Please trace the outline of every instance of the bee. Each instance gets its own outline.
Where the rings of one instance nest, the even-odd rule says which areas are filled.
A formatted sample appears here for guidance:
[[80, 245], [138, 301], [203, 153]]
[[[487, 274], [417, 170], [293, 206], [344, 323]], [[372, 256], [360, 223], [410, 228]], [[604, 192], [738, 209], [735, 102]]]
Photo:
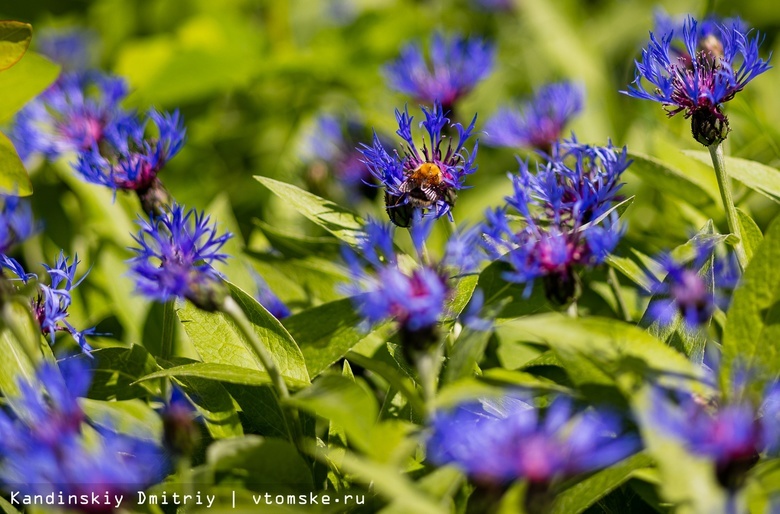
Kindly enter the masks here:
[[410, 226], [415, 208], [429, 209], [438, 202], [443, 200], [451, 206], [455, 203], [456, 192], [444, 183], [442, 171], [437, 164], [426, 162], [421, 164], [410, 173], [398, 188], [402, 195], [385, 194], [385, 200], [387, 213], [391, 221], [398, 226], [406, 228]]
[[435, 164], [426, 162], [418, 166], [404, 181], [399, 187], [399, 190], [407, 195], [408, 200], [413, 206], [423, 208], [429, 208], [435, 203], [443, 197], [443, 185], [441, 169]]

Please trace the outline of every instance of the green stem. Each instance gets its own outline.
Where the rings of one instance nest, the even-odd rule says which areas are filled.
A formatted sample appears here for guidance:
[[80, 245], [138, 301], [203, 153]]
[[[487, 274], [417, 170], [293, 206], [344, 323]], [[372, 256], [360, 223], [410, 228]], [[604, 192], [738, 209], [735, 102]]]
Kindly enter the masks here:
[[614, 269], [610, 266], [608, 266], [607, 276], [607, 280], [616, 299], [619, 308], [623, 316], [624, 320], [629, 322], [631, 321], [631, 317], [621, 292], [619, 281]]
[[416, 367], [420, 379], [425, 407], [425, 415], [428, 420], [435, 414], [435, 408], [434, 403], [437, 390], [437, 381], [442, 362], [442, 345], [438, 344], [437, 346], [429, 351], [421, 352], [416, 359]]
[[296, 444], [302, 443], [302, 431], [297, 411], [284, 402], [290, 398], [289, 390], [271, 354], [260, 340], [242, 309], [229, 295], [223, 303], [221, 311], [233, 320], [243, 336], [249, 341], [256, 355], [270, 378], [282, 411], [284, 412], [289, 436], [292, 442]]
[[744, 270], [749, 262], [745, 251], [737, 212], [734, 203], [731, 190], [729, 178], [726, 169], [723, 153], [722, 144], [714, 144], [708, 147], [712, 160], [722, 200], [726, 213], [729, 231], [740, 239], [735, 245], [735, 251], [741, 268]]
[[[172, 356], [175, 330], [175, 300], [170, 300], [163, 303], [163, 322], [160, 349], [160, 359], [167, 360]], [[170, 378], [162, 378], [161, 387], [162, 399], [167, 403], [169, 399]]]
[[576, 300], [574, 300], [568, 307], [566, 313], [567, 311], [568, 316], [572, 317], [573, 318], [578, 318], [578, 305]]

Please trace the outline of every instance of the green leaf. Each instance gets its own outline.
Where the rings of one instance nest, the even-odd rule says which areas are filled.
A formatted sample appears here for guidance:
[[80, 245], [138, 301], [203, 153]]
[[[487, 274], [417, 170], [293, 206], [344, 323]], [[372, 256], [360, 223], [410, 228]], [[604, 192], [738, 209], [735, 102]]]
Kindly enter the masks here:
[[[242, 385], [259, 386], [271, 384], [271, 380], [266, 372], [255, 369], [217, 363], [192, 362], [187, 364], [178, 365], [149, 374], [138, 379], [136, 383], [164, 377], [172, 377], [181, 378], [186, 377], [197, 378]], [[308, 385], [309, 381], [298, 381], [294, 379], [286, 378], [285, 382], [293, 389], [301, 389]]]
[[[710, 177], [682, 171], [663, 162], [653, 157], [637, 153], [630, 152], [629, 157], [634, 160], [628, 171], [635, 174], [654, 187], [662, 191], [676, 196], [695, 206], [704, 206], [714, 202], [719, 202], [719, 195], [714, 175]], [[705, 153], [709, 162], [709, 154]]]
[[6, 326], [0, 332], [0, 353], [3, 357], [0, 366], [0, 392], [7, 397], [16, 397], [19, 393], [18, 380], [23, 379], [30, 383], [35, 383], [35, 370], [33, 362], [28, 354]]
[[744, 273], [739, 285], [733, 294], [731, 305], [727, 314], [727, 322], [724, 330], [722, 351], [721, 377], [726, 384], [735, 363], [770, 377], [776, 376], [780, 370], [780, 348], [777, 343], [780, 338], [780, 251], [780, 218], [776, 218], [770, 225], [764, 238]]
[[229, 281], [246, 291], [255, 291], [257, 286], [255, 280], [250, 271], [249, 265], [245, 262], [244, 255], [246, 245], [241, 233], [239, 225], [235, 217], [227, 193], [222, 192], [207, 206], [206, 211], [218, 225], [220, 232], [229, 232], [234, 235], [226, 242], [221, 251], [232, 257], [223, 263], [217, 262], [214, 267], [226, 276]]
[[335, 203], [312, 194], [293, 185], [262, 176], [253, 177], [282, 199], [297, 209], [299, 213], [326, 230], [341, 240], [351, 245], [355, 245], [363, 232], [363, 222], [360, 217]]
[[476, 367], [482, 358], [487, 347], [487, 344], [492, 334], [492, 330], [476, 330], [465, 326], [462, 331], [454, 343], [451, 351], [443, 377], [443, 382], [446, 383], [452, 382], [460, 378], [474, 375]]
[[288, 438], [290, 434], [288, 433], [286, 421], [284, 414], [280, 408], [277, 395], [271, 386], [253, 386], [239, 385], [223, 382], [224, 386], [240, 408], [242, 416], [242, 422], [245, 432], [258, 433], [271, 437]]
[[[199, 309], [187, 301], [177, 313], [190, 339], [205, 363], [223, 364], [263, 371], [262, 365], [252, 350], [250, 342], [246, 341], [231, 319], [221, 312], [206, 312]], [[274, 358], [282, 375], [293, 384], [310, 382], [301, 350], [282, 324], [250, 296], [234, 285], [228, 283], [230, 294], [247, 316], [260, 340], [264, 343]]]
[[338, 291], [338, 286], [348, 280], [344, 269], [331, 260], [324, 259], [316, 255], [300, 258], [291, 258], [270, 254], [249, 253], [249, 260], [272, 290], [291, 308], [298, 306], [307, 307], [320, 302], [330, 302], [338, 299], [342, 296]]
[[370, 434], [377, 420], [378, 410], [377, 402], [372, 392], [360, 378], [354, 380], [340, 375], [326, 374], [317, 378], [310, 387], [297, 393], [289, 400], [294, 406], [327, 419], [343, 428], [349, 440], [357, 447], [368, 452], [372, 447]]
[[12, 143], [4, 134], [0, 133], [0, 193], [8, 195], [23, 196], [28, 196], [32, 194], [32, 186], [28, 174]]
[[515, 318], [536, 313], [550, 311], [549, 305], [540, 284], [535, 284], [529, 296], [525, 297], [526, 285], [508, 282], [503, 278], [503, 274], [511, 271], [510, 265], [498, 259], [486, 267], [480, 274], [476, 288], [482, 289], [484, 296], [484, 305], [487, 307], [505, 302], [505, 306], [496, 317], [503, 318]]
[[[746, 186], [762, 194], [776, 202], [780, 202], [780, 171], [764, 164], [749, 160], [733, 157], [725, 157], [726, 168], [728, 176], [743, 183]], [[684, 150], [684, 154], [703, 163], [712, 166], [712, 161], [709, 152], [704, 151]]]
[[274, 248], [287, 256], [294, 257], [307, 257], [311, 255], [338, 254], [340, 246], [340, 242], [329, 236], [325, 237], [316, 237], [296, 234], [292, 234], [289, 230], [282, 230], [272, 226], [259, 219], [252, 219], [253, 223], [259, 228]]
[[760, 229], [752, 218], [745, 212], [737, 207], [738, 220], [739, 220], [744, 246], [749, 260], [752, 258], [763, 239], [763, 235]]
[[16, 21], [0, 21], [0, 71], [6, 70], [18, 62], [25, 54], [29, 46], [32, 36], [32, 25]]
[[13, 505], [4, 498], [0, 497], [0, 508], [4, 514], [21, 514]]
[[157, 371], [159, 367], [154, 359], [143, 346], [132, 345], [128, 348], [118, 347], [98, 349], [91, 352], [92, 358], [84, 355], [80, 355], [72, 358], [94, 361], [94, 367], [93, 378], [89, 393], [90, 398], [102, 400], [108, 400], [112, 399], [123, 400], [153, 396], [159, 397], [161, 393], [159, 383], [154, 382], [136, 383], [140, 378]]
[[212, 438], [219, 439], [242, 436], [244, 434], [240, 419], [234, 405], [233, 400], [223, 385], [212, 380], [191, 376], [184, 376], [178, 375], [176, 379], [179, 387], [195, 406], [206, 426]]
[[683, 355], [636, 326], [613, 319], [593, 317], [575, 319], [556, 314], [543, 314], [510, 321], [506, 323], [527, 335], [527, 340], [545, 343], [553, 349], [564, 364], [573, 381], [579, 384], [613, 385], [618, 378], [625, 379], [630, 375], [638, 378], [658, 380], [671, 385], [679, 385], [680, 381], [697, 389], [703, 388], [704, 373], [700, 367], [692, 363]]
[[158, 443], [162, 440], [163, 425], [160, 416], [142, 400], [132, 400], [109, 402], [87, 399], [88, 398], [78, 400], [87, 417], [95, 424], [109, 430], [127, 435], [137, 439]]
[[589, 507], [630, 479], [635, 471], [652, 465], [652, 460], [642, 452], [630, 457], [592, 475], [557, 494], [550, 510], [550, 514], [577, 514], [584, 511]]
[[0, 123], [8, 120], [29, 101], [45, 90], [57, 78], [60, 69], [58, 65], [33, 52], [27, 52], [24, 57], [16, 65], [0, 74], [0, 116]]
[[368, 331], [361, 324], [362, 317], [355, 311], [352, 299], [347, 298], [315, 307], [301, 312], [282, 320], [283, 324], [298, 343], [305, 359], [308, 372], [311, 377], [317, 376], [342, 357], [357, 344], [379, 329]]
[[411, 379], [389, 364], [375, 358], [370, 358], [359, 354], [353, 351], [349, 351], [346, 356], [349, 361], [377, 374], [385, 380], [397, 391], [401, 392], [410, 404], [414, 411], [421, 415], [425, 414], [425, 406], [420, 396], [415, 389], [415, 386]]
[[395, 507], [408, 514], [447, 514], [449, 511], [436, 501], [418, 489], [410, 479], [399, 473], [395, 466], [386, 464], [381, 464], [359, 456], [351, 452], [343, 452], [336, 450], [319, 449], [320, 453], [320, 459], [332, 460], [342, 471], [353, 475], [356, 480], [371, 486], [373, 490], [387, 499], [394, 502]]
[[234, 438], [217, 441], [210, 445], [207, 451], [207, 462], [215, 472], [232, 474], [236, 480], [246, 481], [248, 487], [280, 494], [288, 493], [294, 494], [315, 489], [309, 467], [295, 447], [285, 441], [251, 435], [238, 438]]

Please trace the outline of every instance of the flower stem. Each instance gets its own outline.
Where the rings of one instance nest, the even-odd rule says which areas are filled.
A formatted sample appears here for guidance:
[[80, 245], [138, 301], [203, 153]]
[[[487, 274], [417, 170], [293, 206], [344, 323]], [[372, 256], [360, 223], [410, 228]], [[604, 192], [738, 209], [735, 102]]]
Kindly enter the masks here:
[[434, 402], [437, 389], [437, 379], [440, 371], [442, 359], [441, 357], [442, 345], [440, 344], [434, 348], [419, 354], [416, 359], [416, 367], [420, 379], [425, 407], [425, 414], [428, 419], [432, 417], [435, 411]]
[[[172, 356], [173, 350], [175, 327], [175, 300], [170, 300], [163, 303], [163, 319], [160, 348], [160, 359], [167, 360]], [[161, 384], [161, 391], [163, 400], [167, 403], [169, 399], [169, 394], [170, 378], [164, 377]]]
[[711, 156], [722, 200], [726, 213], [729, 231], [740, 239], [735, 245], [735, 250], [741, 269], [744, 270], [749, 262], [745, 251], [738, 217], [731, 191], [731, 187], [725, 164], [721, 143], [708, 146], [709, 151]]
[[578, 318], [578, 305], [576, 300], [575, 300], [571, 302], [566, 311], [569, 317], [576, 318], [574, 319]]
[[625, 321], [631, 321], [631, 317], [624, 299], [620, 290], [619, 281], [614, 269], [610, 266], [608, 266], [607, 276], [607, 280], [617, 301], [618, 306]]
[[250, 343], [254, 352], [270, 378], [279, 401], [279, 405], [285, 416], [289, 436], [293, 443], [298, 444], [302, 442], [302, 431], [297, 410], [291, 408], [284, 402], [290, 398], [289, 390], [271, 354], [260, 340], [242, 309], [229, 295], [222, 305], [221, 311], [233, 320], [241, 333]]

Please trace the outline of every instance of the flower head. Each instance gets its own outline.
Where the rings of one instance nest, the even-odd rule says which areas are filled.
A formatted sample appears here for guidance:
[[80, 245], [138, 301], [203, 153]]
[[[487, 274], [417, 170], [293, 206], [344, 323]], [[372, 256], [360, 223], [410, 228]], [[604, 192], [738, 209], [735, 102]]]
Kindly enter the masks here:
[[127, 85], [123, 79], [103, 74], [96, 71], [65, 72], [50, 88], [23, 108], [16, 116], [9, 136], [12, 140], [21, 158], [25, 160], [35, 154], [42, 154], [45, 158], [55, 160], [66, 153], [87, 151], [102, 143], [117, 144], [121, 137], [120, 128], [131, 116], [118, 105], [128, 93]]
[[[369, 170], [385, 188], [385, 198], [388, 215], [395, 224], [404, 227], [410, 226], [415, 211], [431, 212], [436, 218], [449, 213], [456, 200], [457, 191], [464, 187], [465, 177], [478, 169], [474, 162], [477, 152], [477, 142], [469, 153], [464, 147], [474, 128], [476, 115], [467, 128], [458, 123], [451, 124], [442, 109], [441, 103], [436, 102], [432, 110], [421, 108], [426, 119], [419, 124], [428, 133], [428, 141], [423, 141], [422, 149], [418, 149], [412, 136], [412, 118], [406, 109], [403, 113], [395, 110], [399, 128], [397, 133], [403, 141], [403, 156], [395, 150], [391, 156], [375, 133], [372, 146], [362, 145], [361, 151]], [[443, 129], [448, 125], [457, 132], [457, 141], [449, 140], [445, 151]]]
[[421, 47], [417, 44], [410, 44], [404, 47], [399, 58], [385, 66], [384, 73], [393, 89], [412, 96], [419, 101], [426, 103], [440, 102], [448, 111], [459, 98], [471, 91], [479, 81], [489, 74], [492, 68], [495, 51], [493, 45], [479, 38], [465, 38], [457, 35], [447, 39], [438, 33], [434, 35], [430, 53], [431, 67], [426, 61]]
[[[615, 212], [610, 212], [618, 198], [617, 194], [622, 185], [620, 176], [630, 164], [625, 147], [620, 153], [610, 144], [606, 147], [594, 147], [571, 141], [555, 146], [551, 160], [544, 164], [537, 164], [536, 175], [529, 171], [528, 162], [521, 161], [518, 175], [510, 175], [514, 188], [514, 194], [507, 198], [507, 208], [488, 211], [485, 229], [485, 246], [494, 258], [502, 258], [512, 266], [512, 271], [505, 276], [510, 281], [527, 284], [525, 293], [529, 295], [535, 278], [543, 278], [548, 297], [558, 303], [565, 304], [577, 296], [577, 282], [574, 266], [592, 267], [603, 262], [617, 244], [623, 233]], [[512, 228], [506, 209], [515, 210], [524, 219], [524, 226], [518, 231]]]
[[[92, 349], [86, 340], [86, 336], [95, 334], [94, 328], [83, 330], [77, 330], [68, 320], [70, 306], [72, 302], [72, 290], [80, 284], [86, 276], [76, 279], [77, 266], [80, 262], [77, 255], [70, 264], [62, 251], [53, 267], [44, 265], [50, 277], [50, 286], [39, 282], [37, 295], [31, 302], [32, 313], [41, 329], [41, 333], [50, 339], [51, 344], [55, 343], [56, 332], [68, 332], [86, 353]], [[18, 261], [3, 255], [0, 261], [0, 265], [12, 272], [22, 281], [26, 283], [31, 279], [38, 278], [35, 274], [27, 273]]]
[[698, 328], [708, 324], [717, 306], [726, 309], [729, 295], [723, 294], [733, 289], [739, 278], [739, 268], [734, 256], [722, 257], [714, 256], [714, 245], [701, 244], [696, 249], [696, 257], [687, 265], [678, 261], [668, 254], [663, 254], [657, 259], [666, 273], [665, 279], [661, 281], [648, 273], [651, 284], [650, 293], [654, 296], [648, 308], [648, 315], [663, 325], [670, 325], [679, 314], [689, 328]]
[[680, 398], [679, 404], [675, 405], [659, 391], [653, 392], [653, 420], [661, 430], [682, 441], [691, 452], [709, 458], [714, 462], [717, 480], [725, 487], [735, 489], [742, 485], [745, 473], [755, 465], [762, 451], [776, 449], [780, 443], [776, 426], [780, 419], [780, 411], [777, 406], [780, 401], [780, 390], [774, 382], [769, 385], [763, 401], [759, 405], [747, 399], [735, 399], [723, 405], [713, 406], [694, 396], [686, 395]]
[[518, 109], [504, 108], [488, 121], [485, 128], [487, 143], [492, 146], [523, 147], [534, 148], [549, 154], [553, 145], [561, 138], [564, 128], [572, 118], [581, 112], [583, 107], [583, 89], [580, 85], [570, 82], [562, 82], [547, 85], [539, 89], [532, 98], [521, 104]]
[[185, 212], [184, 206], [174, 204], [169, 211], [149, 220], [139, 219], [140, 233], [133, 237], [141, 248], [131, 248], [137, 255], [130, 260], [130, 275], [136, 282], [136, 291], [153, 300], [163, 302], [177, 298], [187, 298], [203, 309], [215, 310], [222, 299], [220, 295], [224, 294], [221, 276], [211, 265], [215, 262], [224, 262], [228, 256], [219, 251], [232, 234], [218, 234], [216, 224], [210, 225], [210, 217], [193, 209]]
[[[660, 42], [651, 31], [649, 46], [642, 51], [642, 61], [636, 63], [637, 70], [634, 82], [625, 93], [632, 97], [652, 100], [662, 103], [670, 116], [683, 112], [686, 118], [691, 118], [693, 137], [705, 146], [719, 143], [725, 139], [729, 130], [728, 121], [722, 109], [724, 103], [730, 100], [753, 79], [770, 68], [768, 61], [760, 58], [758, 50], [761, 40], [759, 34], [752, 38], [743, 29], [739, 21], [733, 21], [729, 24], [708, 23], [707, 32], [715, 38], [715, 42], [701, 37], [703, 33], [699, 23], [690, 16], [683, 25], [682, 34], [673, 29], [661, 35]], [[672, 45], [673, 39], [681, 36], [685, 51], [676, 56]], [[654, 87], [649, 91], [642, 83], [642, 78]]]
[[[0, 483], [26, 494], [43, 494], [60, 493], [65, 496], [95, 493], [131, 494], [161, 480], [169, 468], [167, 460], [158, 447], [108, 431], [101, 432], [98, 437], [84, 432], [86, 417], [76, 398], [86, 393], [91, 380], [91, 372], [82, 366], [66, 380], [53, 365], [45, 364], [36, 372], [37, 384], [20, 383], [20, 397], [10, 404], [24, 415], [0, 411], [0, 455], [4, 458], [0, 469]], [[86, 513], [100, 510], [94, 506], [81, 507]]]
[[[397, 256], [393, 241], [394, 226], [369, 218], [364, 228], [365, 234], [355, 251], [346, 247], [343, 253], [351, 272], [351, 282], [344, 287], [345, 292], [353, 296], [353, 301], [358, 312], [372, 325], [391, 319], [396, 322], [405, 351], [424, 349], [438, 340], [438, 326], [448, 309], [448, 304], [452, 297], [453, 289], [450, 278], [472, 271], [481, 263], [479, 256], [483, 256], [476, 242], [481, 231], [476, 229], [459, 230], [448, 242], [441, 262], [437, 265], [430, 263], [423, 247], [435, 220], [431, 218], [421, 219], [419, 212], [411, 231], [411, 237], [417, 253], [417, 260], [425, 263], [411, 268]], [[481, 302], [476, 302], [468, 313], [468, 325], [485, 327], [486, 323], [476, 315]], [[465, 252], [465, 246], [470, 246], [471, 252]]]
[[[178, 110], [171, 113], [162, 113], [152, 109], [145, 120], [135, 116], [127, 118], [116, 128], [116, 136], [107, 144], [93, 147], [79, 155], [75, 170], [87, 181], [116, 189], [132, 190], [142, 194], [150, 189], [157, 180], [157, 175], [168, 161], [180, 151], [185, 139], [185, 131]], [[159, 134], [156, 138], [145, 137], [146, 127], [149, 120], [153, 121]]]
[[449, 412], [437, 413], [431, 424], [431, 434], [427, 442], [428, 459], [438, 465], [453, 464], [461, 468], [474, 480], [481, 483], [504, 484], [523, 478], [534, 486], [544, 488], [556, 481], [608, 466], [628, 456], [639, 448], [636, 436], [623, 435], [620, 420], [606, 413], [593, 410], [576, 413], [570, 401], [559, 397], [544, 413], [525, 402], [514, 399], [500, 402], [508, 407], [499, 412], [477, 404], [465, 404]]
[[36, 229], [29, 203], [21, 200], [17, 197], [11, 196], [0, 196], [3, 201], [2, 210], [0, 210], [0, 254], [6, 254], [14, 247], [32, 235]]

